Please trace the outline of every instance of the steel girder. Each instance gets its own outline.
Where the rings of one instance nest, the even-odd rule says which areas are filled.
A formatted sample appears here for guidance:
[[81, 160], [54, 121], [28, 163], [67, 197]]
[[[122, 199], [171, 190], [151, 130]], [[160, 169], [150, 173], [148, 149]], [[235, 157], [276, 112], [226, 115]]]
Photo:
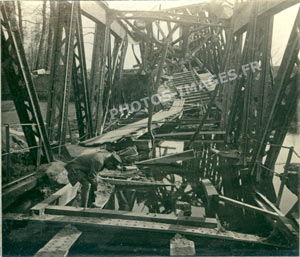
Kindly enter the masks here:
[[78, 128], [80, 141], [90, 138], [94, 135], [93, 128], [92, 116], [89, 97], [89, 91], [86, 65], [82, 25], [81, 14], [80, 7], [77, 11], [76, 23], [75, 44], [74, 44], [73, 75], [74, 97], [77, 119]]
[[[68, 108], [70, 96], [70, 91], [73, 62], [74, 44], [74, 40], [76, 24], [76, 10], [78, 10], [78, 3], [74, 2], [70, 5], [65, 2], [59, 2], [57, 6], [54, 28], [53, 49], [51, 67], [51, 85], [49, 88], [48, 100], [47, 117], [48, 135], [49, 133], [50, 140], [57, 140], [59, 147], [59, 154], [61, 151], [61, 146], [65, 143], [67, 119], [68, 117]], [[63, 72], [60, 72], [62, 68]]]
[[[269, 114], [266, 118], [265, 125], [262, 130], [253, 155], [252, 162], [252, 168], [251, 173], [256, 175], [257, 162], [261, 156], [265, 153], [268, 155], [264, 164], [268, 169], [273, 169], [280, 150], [279, 146], [281, 146], [287, 132], [288, 127], [296, 109], [297, 96], [299, 92], [299, 59], [298, 57], [300, 49], [300, 8], [296, 17], [284, 55], [276, 77], [274, 81], [274, 87], [275, 95], [272, 103], [269, 109]], [[270, 148], [267, 152], [267, 145], [270, 144]]]
[[107, 58], [108, 52], [110, 40], [111, 33], [110, 28], [111, 21], [107, 21], [109, 22], [105, 25], [104, 36], [104, 38], [101, 44], [101, 51], [100, 60], [99, 65], [100, 63], [100, 70], [98, 78], [99, 80], [99, 84], [95, 86], [97, 86], [95, 97], [96, 97], [95, 102], [96, 100], [95, 107], [95, 134], [96, 136], [101, 134], [101, 126], [104, 114], [103, 109], [103, 99], [105, 83], [106, 66]]
[[202, 17], [196, 15], [192, 15], [188, 14], [189, 15], [179, 14], [174, 12], [154, 11], [120, 11], [114, 10], [114, 14], [117, 18], [122, 19], [130, 19], [128, 20], [135, 19], [146, 19], [151, 21], [158, 20], [177, 23], [188, 24], [208, 25], [209, 26], [222, 26], [221, 24], [213, 23], [209, 23], [203, 22], [203, 21]]
[[86, 139], [92, 137], [93, 131], [91, 112], [89, 98], [87, 76], [82, 28], [81, 15], [79, 2], [73, 2], [70, 4], [66, 2], [58, 2], [54, 24], [53, 50], [51, 66], [52, 82], [49, 92], [48, 99], [47, 122], [50, 139], [58, 142], [60, 154], [61, 148], [65, 143], [67, 131], [68, 109], [70, 98], [71, 85], [73, 82], [74, 90], [74, 96], [77, 120], [79, 135], [80, 139]]
[[39, 141], [42, 145], [43, 154], [45, 161], [51, 162], [53, 159], [51, 148], [44, 123], [39, 105], [38, 97], [35, 88], [34, 82], [31, 76], [29, 68], [27, 63], [19, 29], [17, 23], [14, 2], [8, 1], [1, 4], [1, 11], [2, 15], [1, 26], [1, 37], [2, 65], [5, 77], [10, 89], [15, 104], [19, 119], [22, 124], [29, 124], [22, 127], [32, 157], [35, 163], [37, 160], [38, 147]]

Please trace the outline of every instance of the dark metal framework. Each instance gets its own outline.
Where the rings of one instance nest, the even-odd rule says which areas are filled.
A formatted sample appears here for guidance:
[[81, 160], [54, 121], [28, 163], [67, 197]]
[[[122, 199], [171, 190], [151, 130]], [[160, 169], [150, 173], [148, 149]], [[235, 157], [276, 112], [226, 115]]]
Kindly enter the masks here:
[[74, 98], [75, 103], [78, 126], [80, 141], [86, 139], [90, 138], [94, 135], [93, 131], [93, 127], [92, 116], [89, 97], [89, 90], [87, 73], [85, 53], [84, 47], [83, 32], [82, 26], [81, 11], [79, 7], [76, 16], [76, 32], [75, 37], [76, 41], [74, 47], [73, 74]]
[[32, 158], [36, 164], [39, 144], [38, 139], [42, 145], [44, 160], [50, 162], [54, 159], [53, 158], [49, 141], [39, 105], [38, 97], [35, 88], [26, 59], [24, 50], [16, 18], [15, 10], [13, 2], [8, 1], [1, 4], [1, 12], [2, 16], [1, 23], [1, 34], [2, 68], [16, 107], [17, 112], [21, 123], [26, 125], [22, 126]]
[[[53, 50], [51, 68], [52, 79], [51, 82], [51, 87], [49, 87], [47, 117], [46, 118], [50, 140], [54, 140], [58, 141], [58, 145], [61, 146], [65, 144], [67, 117], [68, 119], [68, 108], [70, 96], [70, 92], [73, 62], [74, 42], [76, 23], [76, 13], [78, 10], [78, 3], [74, 2], [70, 5], [65, 2], [59, 2], [56, 7], [56, 11], [54, 28], [55, 28], [53, 40]], [[62, 151], [60, 147], [58, 151]]]

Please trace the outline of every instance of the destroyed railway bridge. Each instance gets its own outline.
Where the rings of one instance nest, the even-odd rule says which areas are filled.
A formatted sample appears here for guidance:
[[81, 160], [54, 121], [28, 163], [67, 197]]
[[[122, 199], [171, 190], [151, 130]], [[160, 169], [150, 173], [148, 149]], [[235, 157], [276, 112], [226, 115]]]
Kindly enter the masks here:
[[[2, 154], [2, 176], [6, 182], [2, 186], [3, 225], [8, 231], [17, 224], [28, 224], [40, 227], [40, 233], [31, 235], [29, 242], [41, 242], [34, 256], [66, 256], [77, 240], [86, 244], [96, 242], [103, 231], [127, 232], [127, 240], [137, 241], [141, 234], [149, 241], [169, 242], [171, 255], [200, 254], [207, 241], [223, 247], [231, 244], [231, 253], [249, 247], [286, 251], [297, 255], [299, 228], [299, 201], [284, 215], [279, 207], [285, 185], [298, 196], [298, 186], [292, 183], [292, 174], [298, 179], [298, 174], [292, 172], [291, 157], [297, 153], [290, 147], [283, 174], [276, 173], [275, 164], [292, 120], [295, 115], [299, 90], [300, 10], [296, 17], [278, 71], [274, 74], [271, 63], [272, 36], [274, 15], [300, 2], [296, 0], [237, 0], [234, 4], [229, 1], [211, 1], [156, 11], [123, 11], [110, 8], [103, 2], [53, 1], [49, 22], [48, 46], [50, 50], [48, 94], [46, 117], [42, 115], [34, 78], [27, 62], [14, 1], [1, 2], [1, 68], [2, 80], [9, 88], [27, 144], [32, 163], [37, 166], [61, 158], [70, 159], [70, 139], [74, 138], [70, 123], [69, 109], [71, 93], [75, 103], [77, 143], [82, 147], [114, 149], [121, 152], [129, 146], [137, 149], [139, 159], [134, 162], [134, 167], [152, 179], [142, 180], [129, 179], [136, 170], [115, 174], [102, 174], [102, 180], [116, 188], [103, 201], [102, 207], [84, 209], [71, 205], [79, 189], [68, 184], [30, 208], [29, 214], [4, 211], [21, 195], [38, 185], [40, 175], [34, 173], [11, 180], [11, 157], [15, 154], [10, 149], [10, 127], [6, 124], [6, 144]], [[157, 105], [150, 102], [141, 112], [120, 112], [112, 119], [110, 110], [145, 96], [152, 97], [163, 85], [171, 94], [170, 100]], [[138, 188], [154, 188], [156, 202], [151, 204], [150, 214], [132, 212]], [[83, 15], [95, 23], [91, 71], [88, 77], [82, 21]], [[126, 54], [131, 46], [137, 62], [136, 69], [129, 71], [124, 69]], [[172, 154], [167, 153], [171, 147], [161, 145], [166, 141], [178, 141], [184, 145], [183, 151]], [[128, 73], [142, 80], [140, 89], [123, 81]], [[206, 212], [201, 216], [186, 216], [191, 205], [200, 207]], [[273, 176], [281, 176], [279, 194], [274, 193]], [[130, 95], [129, 90], [139, 92], [143, 92], [134, 99]], [[165, 202], [170, 198], [175, 202], [168, 208]], [[277, 240], [267, 240], [269, 235], [277, 235]], [[270, 228], [261, 231], [261, 226]], [[234, 69], [235, 74], [227, 72]]]

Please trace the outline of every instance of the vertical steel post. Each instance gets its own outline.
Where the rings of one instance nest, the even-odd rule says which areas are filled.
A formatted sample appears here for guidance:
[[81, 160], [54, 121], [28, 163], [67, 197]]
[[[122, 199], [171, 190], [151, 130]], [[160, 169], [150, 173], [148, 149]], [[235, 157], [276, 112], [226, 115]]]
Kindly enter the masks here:
[[10, 128], [9, 124], [5, 124], [4, 126], [5, 126], [6, 145], [6, 169], [7, 177], [7, 181], [10, 181], [11, 177], [10, 166]]
[[85, 57], [84, 43], [82, 23], [81, 16], [81, 11], [79, 7], [76, 14], [76, 33], [75, 35], [76, 41], [74, 45], [73, 64], [73, 74], [74, 97], [76, 112], [78, 128], [80, 140], [84, 140], [92, 137], [93, 133], [92, 117], [90, 105], [87, 72]]
[[288, 173], [289, 167], [292, 157], [294, 151], [294, 147], [290, 147], [288, 155], [284, 169], [283, 175], [280, 186], [277, 198], [276, 205], [278, 207], [279, 207], [282, 196], [283, 191], [284, 187], [285, 184], [287, 179], [286, 177]]
[[272, 127], [272, 123], [274, 119], [274, 115], [280, 104], [284, 95], [283, 93], [287, 86], [295, 64], [300, 47], [299, 40], [300, 16], [300, 8], [295, 20], [287, 45], [281, 63], [275, 82], [275, 87], [276, 93], [267, 120], [265, 121], [265, 125], [263, 130], [261, 134], [251, 160], [252, 165], [251, 172], [252, 176], [254, 174], [257, 166], [257, 162], [264, 149], [265, 144]]
[[110, 25], [111, 21], [109, 20], [108, 19], [106, 24], [105, 31], [105, 37], [104, 35], [103, 45], [101, 53], [100, 75], [99, 91], [99, 95], [97, 99], [96, 108], [96, 113], [95, 117], [96, 119], [96, 123], [95, 127], [96, 127], [95, 131], [96, 135], [100, 135], [101, 125], [103, 114], [103, 98], [105, 83], [105, 76], [106, 64], [108, 48], [109, 44], [110, 30]]
[[69, 25], [66, 29], [66, 33], [68, 33], [67, 40], [65, 47], [65, 55], [64, 55], [66, 63], [65, 64], [64, 82], [63, 89], [63, 93], [61, 107], [62, 107], [61, 111], [60, 120], [58, 126], [58, 135], [59, 149], [58, 153], [61, 155], [62, 147], [65, 143], [67, 124], [68, 109], [70, 94], [70, 88], [72, 81], [71, 75], [72, 75], [73, 58], [74, 50], [74, 42], [76, 19], [76, 13], [78, 9], [78, 2], [72, 2], [71, 6], [70, 21]]
[[[92, 115], [94, 120], [96, 120], [95, 116], [95, 106], [98, 100], [97, 100], [99, 96], [100, 76], [101, 54], [101, 44], [102, 46], [101, 40], [105, 33], [105, 27], [106, 26], [101, 23], [97, 23], [96, 22], [95, 27], [92, 56], [91, 74], [90, 85], [90, 91], [89, 89], [90, 96], [89, 96], [91, 108]], [[93, 127], [93, 131], [95, 132], [95, 127]]]

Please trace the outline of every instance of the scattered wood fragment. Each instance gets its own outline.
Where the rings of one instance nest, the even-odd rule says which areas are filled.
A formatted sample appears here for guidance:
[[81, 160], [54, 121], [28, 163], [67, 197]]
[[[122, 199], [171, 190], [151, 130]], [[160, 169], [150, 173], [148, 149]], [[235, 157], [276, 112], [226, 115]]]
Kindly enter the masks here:
[[187, 239], [183, 236], [179, 234], [176, 234], [170, 241], [170, 256], [194, 256], [196, 253], [195, 247], [195, 243], [192, 241]]
[[97, 189], [97, 190], [95, 193], [95, 202], [92, 204], [96, 207], [101, 209], [105, 207], [105, 206], [108, 202], [111, 196], [114, 192], [115, 187], [112, 185], [108, 183], [98, 182]]
[[107, 178], [101, 177], [101, 180], [109, 183], [114, 185], [131, 186], [175, 186], [175, 184], [159, 182], [157, 181], [143, 181], [133, 180], [119, 179]]

